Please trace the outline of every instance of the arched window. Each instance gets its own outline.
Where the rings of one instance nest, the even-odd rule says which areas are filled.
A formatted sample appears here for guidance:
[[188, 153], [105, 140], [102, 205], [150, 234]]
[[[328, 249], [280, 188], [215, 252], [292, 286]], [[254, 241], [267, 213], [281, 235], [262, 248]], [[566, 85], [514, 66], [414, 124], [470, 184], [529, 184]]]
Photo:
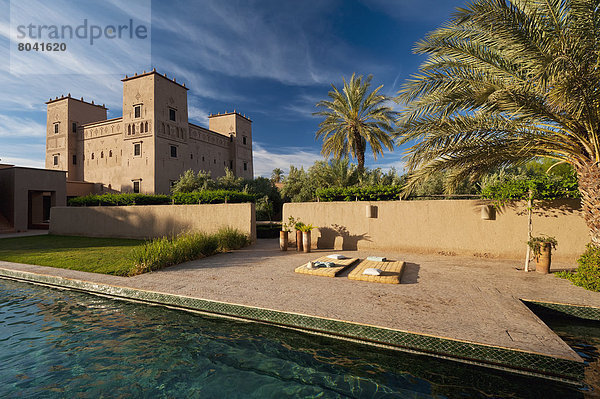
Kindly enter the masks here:
[[102, 150], [101, 153], [101, 158], [104, 158], [104, 154]]
[[131, 135], [131, 125], [128, 125], [128, 135]]
[[110, 157], [114, 156], [112, 154], [112, 150], [109, 150], [109, 157]]
[[145, 122], [145, 132], [148, 132], [148, 122]]
[[140, 122], [140, 133], [143, 133], [144, 131], [144, 127], [142, 122]]
[[94, 157], [94, 153], [91, 154], [91, 158], [93, 161]]

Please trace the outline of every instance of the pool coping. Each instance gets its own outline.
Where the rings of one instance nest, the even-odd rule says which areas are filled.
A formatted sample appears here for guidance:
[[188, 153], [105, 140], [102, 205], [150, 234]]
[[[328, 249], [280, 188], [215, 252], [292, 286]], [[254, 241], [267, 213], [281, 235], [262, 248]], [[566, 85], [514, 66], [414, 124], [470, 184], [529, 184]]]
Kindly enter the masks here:
[[[230, 318], [267, 324], [312, 334], [320, 335], [398, 351], [424, 355], [515, 373], [579, 385], [584, 376], [584, 360], [579, 361], [538, 353], [449, 338], [347, 321], [291, 312], [158, 292], [36, 273], [0, 268], [0, 278], [10, 279], [64, 289], [69, 289], [118, 299], [145, 303], [201, 313], [211, 316]], [[600, 309], [588, 306], [549, 303], [523, 299], [523, 301], [546, 307], [572, 315], [582, 314], [600, 321]]]

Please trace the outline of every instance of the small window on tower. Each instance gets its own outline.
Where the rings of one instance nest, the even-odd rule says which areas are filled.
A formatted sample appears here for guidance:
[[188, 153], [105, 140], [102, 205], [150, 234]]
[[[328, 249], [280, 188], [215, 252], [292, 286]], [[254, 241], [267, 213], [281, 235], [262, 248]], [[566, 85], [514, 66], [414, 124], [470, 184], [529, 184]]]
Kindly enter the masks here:
[[243, 167], [244, 171], [247, 171], [247, 162], [244, 162]]
[[134, 146], [134, 156], [141, 156], [141, 143], [135, 143]]
[[233, 162], [231, 159], [229, 162], [229, 169], [233, 170]]
[[72, 156], [72, 161], [73, 165], [76, 165], [77, 163], [77, 158], [75, 154], [73, 155]]
[[54, 166], [58, 166], [59, 162], [59, 155], [53, 155], [53, 164]]
[[73, 122], [72, 125], [72, 132], [75, 133], [77, 132], [77, 126], [76, 122]]
[[171, 145], [170, 148], [170, 154], [172, 158], [177, 158], [177, 146]]
[[54, 134], [58, 134], [59, 132], [59, 123], [54, 123], [53, 130], [54, 128]]
[[176, 110], [171, 108], [169, 108], [169, 120], [174, 121], [176, 121]]
[[134, 118], [140, 118], [141, 116], [141, 105], [138, 105], [134, 106]]
[[246, 145], [247, 143], [247, 137], [245, 136], [243, 136], [243, 144]]

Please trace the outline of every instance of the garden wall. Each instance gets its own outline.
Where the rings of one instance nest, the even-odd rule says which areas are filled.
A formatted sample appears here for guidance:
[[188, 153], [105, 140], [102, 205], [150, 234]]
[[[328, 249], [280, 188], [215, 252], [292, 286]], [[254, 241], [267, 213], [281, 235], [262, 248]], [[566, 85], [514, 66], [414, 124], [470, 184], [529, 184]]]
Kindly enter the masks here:
[[73, 207], [55, 207], [51, 209], [50, 234], [73, 235], [100, 237], [148, 238], [174, 235], [187, 231], [197, 231], [212, 233], [225, 226], [233, 227], [251, 236], [252, 240], [256, 240], [255, 204], [251, 203], [236, 204], [169, 205], [125, 206]]
[[[527, 220], [525, 203], [514, 202], [494, 212], [492, 207], [491, 218], [487, 220], [482, 218], [482, 207], [490, 203], [478, 200], [433, 200], [428, 201], [335, 202], [289, 203], [284, 205], [283, 212], [284, 222], [290, 215], [319, 227], [312, 232], [313, 245], [319, 248], [354, 249], [377, 249], [395, 251], [409, 251], [518, 259], [525, 259], [527, 235]], [[533, 225], [533, 235], [544, 234], [557, 237], [558, 247], [552, 256], [563, 265], [575, 266], [575, 259], [583, 252], [589, 239], [588, 230], [582, 216], [578, 200], [559, 200], [543, 203], [541, 208], [534, 210]]]

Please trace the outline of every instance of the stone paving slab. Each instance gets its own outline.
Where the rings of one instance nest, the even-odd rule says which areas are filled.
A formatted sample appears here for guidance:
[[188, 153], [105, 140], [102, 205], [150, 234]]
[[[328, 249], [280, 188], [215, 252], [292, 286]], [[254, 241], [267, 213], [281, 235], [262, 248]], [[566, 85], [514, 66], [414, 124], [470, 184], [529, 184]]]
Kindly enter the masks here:
[[[520, 298], [543, 302], [562, 303], [596, 307], [600, 307], [600, 294], [574, 286], [568, 281], [548, 275], [518, 271], [519, 262], [465, 257], [399, 253], [351, 251], [317, 251], [308, 254], [278, 251], [278, 240], [259, 240], [257, 244], [245, 249], [185, 263], [156, 272], [128, 278], [37, 266], [0, 262], [1, 268], [46, 274], [107, 284], [310, 315], [370, 325], [539, 354], [575, 361], [581, 361], [578, 355], [533, 314]], [[401, 285], [376, 284], [366, 284], [345, 278], [327, 279], [294, 273], [295, 267], [316, 257], [338, 252], [349, 257], [384, 256], [406, 262]]]

